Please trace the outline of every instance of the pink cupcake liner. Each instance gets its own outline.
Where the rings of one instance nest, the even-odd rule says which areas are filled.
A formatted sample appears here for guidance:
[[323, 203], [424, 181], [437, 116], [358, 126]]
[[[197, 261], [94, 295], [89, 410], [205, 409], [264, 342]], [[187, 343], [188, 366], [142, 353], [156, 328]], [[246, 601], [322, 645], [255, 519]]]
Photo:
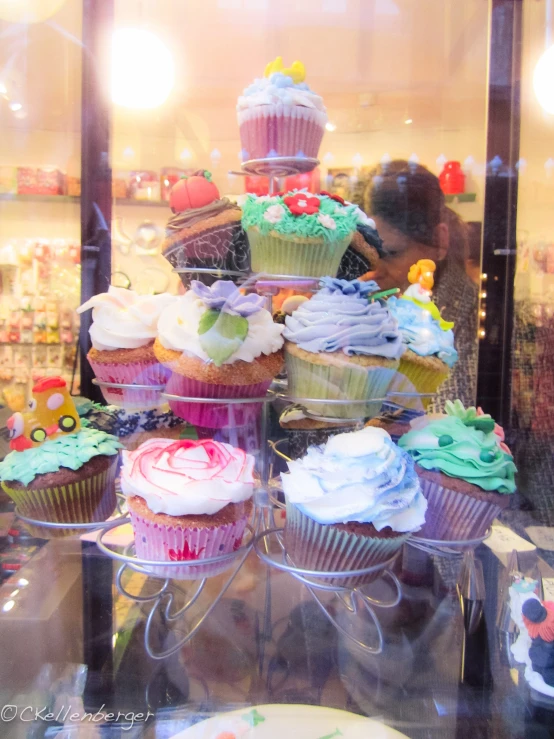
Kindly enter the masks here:
[[[140, 362], [129, 364], [107, 364], [89, 361], [98, 381], [102, 383], [110, 383], [132, 385], [153, 385], [164, 386], [172, 372], [156, 361], [148, 362]], [[127, 410], [146, 410], [161, 405], [160, 389], [132, 388], [120, 388], [111, 386], [107, 384], [101, 384], [101, 390], [106, 403], [119, 406]]]
[[317, 158], [324, 131], [325, 117], [321, 112], [300, 106], [273, 105], [275, 106], [262, 106], [239, 112], [239, 128], [242, 148], [247, 159], [265, 158], [269, 156], [298, 156], [300, 153], [309, 158]]
[[[185, 561], [198, 561], [234, 552], [241, 546], [248, 519], [244, 517], [232, 523], [209, 528], [186, 528], [155, 523], [139, 516], [130, 508], [129, 512], [135, 538], [135, 549], [137, 557], [142, 559], [165, 562]], [[173, 566], [154, 566], [147, 568], [156, 576], [165, 578], [184, 579], [195, 579], [217, 575], [231, 566], [235, 560], [203, 566], [196, 565], [179, 567]]]
[[174, 414], [184, 419], [193, 425], [217, 429], [243, 426], [256, 420], [261, 412], [262, 403], [231, 404], [224, 402], [228, 399], [263, 397], [271, 384], [271, 380], [251, 385], [228, 385], [207, 383], [183, 376], [177, 373], [172, 373], [165, 390], [169, 394], [189, 397], [204, 398], [222, 398], [222, 404], [208, 403], [196, 403], [172, 400], [168, 400], [170, 407]]
[[509, 496], [491, 493], [491, 501], [483, 501], [475, 498], [470, 495], [455, 491], [419, 476], [421, 489], [428, 502], [424, 525], [416, 535], [424, 538], [449, 541], [471, 540], [484, 535], [494, 520], [509, 504]]

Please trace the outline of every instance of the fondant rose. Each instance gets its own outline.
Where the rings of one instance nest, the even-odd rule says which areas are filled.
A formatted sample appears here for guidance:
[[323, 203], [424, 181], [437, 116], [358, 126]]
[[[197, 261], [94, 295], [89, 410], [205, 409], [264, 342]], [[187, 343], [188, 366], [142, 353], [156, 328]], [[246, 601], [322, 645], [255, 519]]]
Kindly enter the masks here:
[[138, 495], [143, 498], [152, 512], [177, 516], [188, 515], [213, 515], [230, 503], [239, 503], [252, 497], [254, 482], [253, 474], [254, 458], [231, 445], [210, 440], [185, 440], [151, 439], [132, 452], [124, 452], [121, 479], [122, 492], [130, 496]]

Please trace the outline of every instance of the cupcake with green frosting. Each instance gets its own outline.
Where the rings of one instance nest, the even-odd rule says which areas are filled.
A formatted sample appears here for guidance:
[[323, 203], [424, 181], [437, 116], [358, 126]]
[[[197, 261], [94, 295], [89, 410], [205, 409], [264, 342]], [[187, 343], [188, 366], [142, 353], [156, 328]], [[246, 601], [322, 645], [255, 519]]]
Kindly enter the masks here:
[[399, 438], [398, 445], [414, 458], [423, 493], [429, 503], [425, 525], [419, 535], [426, 538], [448, 541], [470, 540], [483, 536], [494, 520], [510, 504], [510, 495], [516, 491], [515, 474], [517, 470], [511, 452], [504, 442], [503, 432], [490, 416], [472, 407], [465, 409], [460, 400], [446, 402], [445, 413], [422, 417], [411, 422], [411, 430]]
[[[12, 450], [0, 463], [0, 481], [3, 489], [15, 502], [19, 513], [31, 519], [52, 523], [90, 523], [104, 521], [113, 513], [116, 506], [115, 483], [120, 444], [116, 437], [98, 429], [82, 425], [64, 381], [59, 378], [49, 378], [38, 383], [33, 389], [33, 398], [26, 413], [15, 413], [7, 422]], [[77, 530], [69, 528], [60, 529], [29, 525], [32, 534], [42, 538], [51, 538], [75, 534]]]
[[242, 206], [242, 224], [247, 234], [251, 252], [252, 271], [283, 275], [293, 275], [319, 277], [327, 275], [336, 276], [342, 258], [348, 247], [357, 228], [359, 211], [356, 206], [347, 204], [337, 196], [322, 194], [314, 194], [303, 191], [292, 191], [284, 194], [257, 197], [249, 194]]

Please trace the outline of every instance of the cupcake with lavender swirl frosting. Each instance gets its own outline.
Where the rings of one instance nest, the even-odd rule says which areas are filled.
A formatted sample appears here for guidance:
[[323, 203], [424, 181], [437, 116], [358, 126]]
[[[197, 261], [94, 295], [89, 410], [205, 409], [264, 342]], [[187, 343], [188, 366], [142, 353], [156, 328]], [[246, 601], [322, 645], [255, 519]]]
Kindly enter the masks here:
[[[335, 435], [324, 445], [309, 448], [305, 458], [289, 462], [289, 473], [281, 476], [287, 507], [286, 525], [284, 534], [286, 551], [296, 566], [306, 569], [329, 571], [362, 569], [383, 563], [393, 557], [411, 533], [419, 529], [424, 522], [427, 503], [421, 492], [419, 482], [410, 456], [398, 448], [384, 430], [367, 427], [359, 431]], [[377, 572], [361, 576], [325, 579], [331, 584], [353, 587], [369, 582], [376, 577]]]
[[379, 296], [379, 286], [374, 282], [348, 281], [327, 277], [320, 280], [320, 289], [311, 299], [305, 302], [287, 318], [284, 333], [289, 392], [293, 397], [340, 401], [355, 400], [359, 403], [311, 403], [310, 407], [316, 415], [332, 418], [350, 418], [377, 415], [389, 386], [394, 378], [402, 354], [404, 350], [397, 322]]

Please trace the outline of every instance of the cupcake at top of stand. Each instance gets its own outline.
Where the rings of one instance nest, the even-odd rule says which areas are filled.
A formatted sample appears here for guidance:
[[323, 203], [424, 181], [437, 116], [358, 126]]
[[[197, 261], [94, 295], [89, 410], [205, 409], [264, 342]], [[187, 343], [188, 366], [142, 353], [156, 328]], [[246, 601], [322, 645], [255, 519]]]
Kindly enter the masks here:
[[[421, 492], [419, 482], [410, 456], [398, 448], [383, 429], [366, 427], [362, 430], [333, 436], [323, 445], [309, 448], [305, 457], [288, 463], [289, 473], [281, 475], [287, 508], [285, 531], [285, 548], [295, 565], [301, 568], [331, 572], [361, 569], [384, 563], [394, 556], [411, 533], [419, 529], [424, 522], [427, 504]], [[366, 575], [325, 579], [327, 583], [354, 587], [375, 579], [379, 573], [373, 572]]]
[[[183, 178], [172, 187], [169, 203], [173, 214], [166, 225], [166, 237], [162, 246], [163, 255], [175, 269], [194, 269], [229, 270], [235, 272], [244, 272], [249, 270], [249, 256], [247, 240], [241, 225], [241, 209], [227, 198], [222, 198], [208, 170], [199, 170], [192, 175]], [[197, 277], [205, 284], [211, 285], [217, 278], [212, 275], [199, 273]], [[186, 288], [190, 284], [191, 272], [179, 275]]]
[[[59, 377], [50, 377], [36, 383], [32, 390], [33, 396], [27, 412], [14, 414], [7, 421], [11, 451], [0, 464], [0, 478], [3, 490], [14, 500], [21, 515], [38, 520], [57, 523], [86, 523], [106, 520], [116, 507], [115, 478], [120, 445], [116, 437], [99, 430], [82, 426], [65, 381]], [[48, 538], [75, 533], [71, 530], [31, 527], [34, 534]]]
[[329, 418], [349, 418], [376, 415], [379, 411], [388, 388], [395, 376], [404, 348], [396, 319], [390, 313], [375, 282], [347, 281], [326, 277], [321, 280], [318, 292], [285, 319], [285, 354], [290, 394], [297, 398], [348, 401], [367, 401], [353, 404], [344, 403], [328, 404], [310, 403], [310, 410], [317, 415]]
[[302, 157], [317, 158], [318, 152], [328, 119], [322, 98], [311, 90], [305, 81], [305, 68], [301, 62], [296, 61], [286, 69], [280, 56], [273, 61], [267, 65], [263, 77], [257, 79], [244, 90], [237, 103], [237, 113], [242, 150], [242, 161], [272, 157]]
[[[210, 558], [233, 552], [240, 547], [247, 522], [252, 510], [254, 458], [240, 449], [212, 440], [184, 440], [150, 439], [133, 452], [124, 452], [120, 486], [126, 496], [134, 532], [137, 556], [150, 560], [187, 562]], [[212, 566], [207, 569], [169, 567], [152, 569], [158, 576], [191, 578], [216, 574], [221, 571], [221, 567]]]
[[[174, 305], [178, 297], [165, 293], [158, 295], [140, 295], [131, 290], [110, 286], [107, 292], [92, 297], [77, 309], [77, 313], [82, 313], [92, 308], [92, 323], [89, 330], [92, 347], [86, 356], [98, 380], [104, 383], [139, 385], [164, 385], [169, 374], [156, 358], [153, 347], [158, 330], [158, 320], [164, 307]], [[116, 388], [104, 388], [109, 391], [107, 401], [117, 404], [120, 399]]]
[[429, 503], [427, 522], [421, 534], [427, 538], [445, 540], [466, 540], [483, 536], [494, 520], [510, 502], [510, 495], [516, 491], [515, 474], [517, 469], [510, 451], [504, 442], [503, 431], [488, 414], [484, 414], [472, 407], [465, 409], [460, 400], [446, 403], [445, 414], [432, 414], [411, 421], [411, 430], [399, 439], [399, 446], [413, 457], [421, 483], [423, 492]]
[[242, 201], [242, 224], [247, 234], [250, 247], [252, 270], [269, 274], [317, 277], [328, 275], [336, 275], [343, 257], [356, 231], [359, 219], [358, 209], [337, 196], [325, 194], [314, 194], [304, 191], [292, 191], [272, 195], [256, 196], [248, 193]]
[[[415, 392], [432, 396], [447, 378], [458, 357], [454, 344], [453, 323], [443, 319], [437, 306], [432, 300], [433, 274], [436, 268], [434, 261], [423, 259], [411, 267], [408, 278], [411, 284], [401, 297], [391, 296], [388, 300], [389, 309], [398, 321], [399, 328], [406, 348], [399, 369], [399, 376], [393, 390], [400, 392]], [[423, 407], [427, 407], [432, 397], [423, 397]]]
[[[271, 382], [282, 366], [283, 326], [273, 322], [272, 316], [264, 307], [264, 298], [255, 294], [243, 295], [233, 283], [219, 280], [210, 287], [193, 280], [190, 290], [162, 313], [159, 323], [159, 334], [154, 346], [157, 359], [173, 372], [165, 391], [174, 395], [198, 398], [254, 398], [264, 396]], [[233, 406], [207, 404], [170, 400], [170, 406], [176, 414], [196, 425], [218, 428], [226, 424], [230, 411], [245, 412], [241, 404]], [[241, 425], [235, 415], [233, 425]]]

